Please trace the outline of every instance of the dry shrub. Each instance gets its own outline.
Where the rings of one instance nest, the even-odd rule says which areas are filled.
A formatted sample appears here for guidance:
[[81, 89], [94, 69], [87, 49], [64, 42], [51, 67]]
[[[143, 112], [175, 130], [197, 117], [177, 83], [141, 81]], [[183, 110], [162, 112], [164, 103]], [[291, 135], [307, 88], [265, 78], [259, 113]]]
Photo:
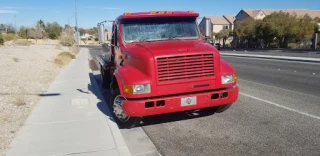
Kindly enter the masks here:
[[13, 57], [13, 61], [15, 62], [19, 62], [19, 58]]
[[13, 44], [15, 45], [24, 46], [29, 46], [33, 43], [32, 42], [25, 39], [17, 39], [19, 40], [14, 40]]
[[4, 44], [4, 40], [2, 35], [0, 33], [0, 45], [3, 45]]
[[14, 101], [13, 104], [17, 106], [22, 106], [26, 105], [26, 102], [24, 96], [20, 95], [18, 96], [16, 96]]
[[57, 58], [55, 60], [54, 58], [54, 63], [60, 67], [62, 67], [64, 65], [63, 61]]
[[6, 34], [2, 34], [2, 35], [4, 42], [18, 39], [20, 38], [14, 34], [10, 33]]
[[55, 58], [54, 63], [61, 67], [64, 65], [68, 64], [71, 60], [75, 58], [75, 56], [69, 52], [62, 52]]
[[77, 55], [79, 53], [77, 47], [78, 46], [73, 46], [69, 48], [71, 52], [73, 55]]
[[61, 33], [60, 40], [60, 44], [64, 46], [71, 46], [75, 43], [74, 42], [73, 30], [69, 28], [62, 31], [64, 32]]

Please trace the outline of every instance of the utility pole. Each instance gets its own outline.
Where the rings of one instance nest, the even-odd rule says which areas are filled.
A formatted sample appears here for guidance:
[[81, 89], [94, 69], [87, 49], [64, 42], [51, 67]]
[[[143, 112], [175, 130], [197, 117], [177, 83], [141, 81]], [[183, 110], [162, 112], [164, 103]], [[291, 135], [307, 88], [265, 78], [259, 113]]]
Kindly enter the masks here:
[[75, 0], [75, 15], [76, 29], [76, 36], [77, 40], [76, 38], [77, 44], [77, 48], [79, 52], [79, 40], [78, 27], [77, 14], [77, 6], [76, 1], [78, 0]]

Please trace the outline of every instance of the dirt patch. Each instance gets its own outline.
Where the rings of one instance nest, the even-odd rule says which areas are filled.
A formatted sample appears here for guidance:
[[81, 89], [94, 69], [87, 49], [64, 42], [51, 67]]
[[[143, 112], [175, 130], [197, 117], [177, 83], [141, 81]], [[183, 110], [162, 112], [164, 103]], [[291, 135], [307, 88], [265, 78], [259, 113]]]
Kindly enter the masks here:
[[89, 60], [89, 66], [92, 71], [98, 71], [99, 69], [97, 65], [94, 60]]
[[[14, 137], [24, 123], [30, 113], [40, 98], [39, 94], [42, 94], [48, 87], [61, 70], [54, 62], [56, 57], [62, 51], [55, 47], [57, 45], [34, 45], [26, 46], [6, 45], [1, 47], [0, 48], [0, 74], [1, 72], [0, 81], [0, 147], [0, 156], [4, 155]], [[61, 46], [62, 50], [68, 50], [68, 48]]]

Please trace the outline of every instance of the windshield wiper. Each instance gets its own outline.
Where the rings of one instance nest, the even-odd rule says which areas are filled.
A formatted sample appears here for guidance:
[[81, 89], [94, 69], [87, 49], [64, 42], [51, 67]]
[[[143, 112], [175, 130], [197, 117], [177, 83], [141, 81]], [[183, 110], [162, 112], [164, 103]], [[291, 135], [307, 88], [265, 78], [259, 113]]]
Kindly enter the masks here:
[[184, 39], [180, 37], [185, 37], [181, 35], [174, 35], [176, 36], [172, 36], [167, 39], [171, 39], [169, 40], [174, 39], [184, 40]]

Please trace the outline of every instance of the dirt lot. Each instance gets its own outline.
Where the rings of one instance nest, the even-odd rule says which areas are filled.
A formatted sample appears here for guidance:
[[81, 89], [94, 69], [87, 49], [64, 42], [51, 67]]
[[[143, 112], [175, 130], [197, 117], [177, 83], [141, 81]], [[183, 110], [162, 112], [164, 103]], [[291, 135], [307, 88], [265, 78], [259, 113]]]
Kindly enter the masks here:
[[39, 95], [47, 88], [64, 66], [56, 63], [57, 56], [62, 52], [66, 51], [70, 51], [70, 48], [57, 45], [57, 41], [39, 41], [48, 44], [40, 45], [39, 43], [28, 46], [17, 46], [6, 44], [0, 47], [0, 106], [0, 156], [4, 155], [6, 150], [19, 129], [24, 123], [27, 117], [39, 100]]

